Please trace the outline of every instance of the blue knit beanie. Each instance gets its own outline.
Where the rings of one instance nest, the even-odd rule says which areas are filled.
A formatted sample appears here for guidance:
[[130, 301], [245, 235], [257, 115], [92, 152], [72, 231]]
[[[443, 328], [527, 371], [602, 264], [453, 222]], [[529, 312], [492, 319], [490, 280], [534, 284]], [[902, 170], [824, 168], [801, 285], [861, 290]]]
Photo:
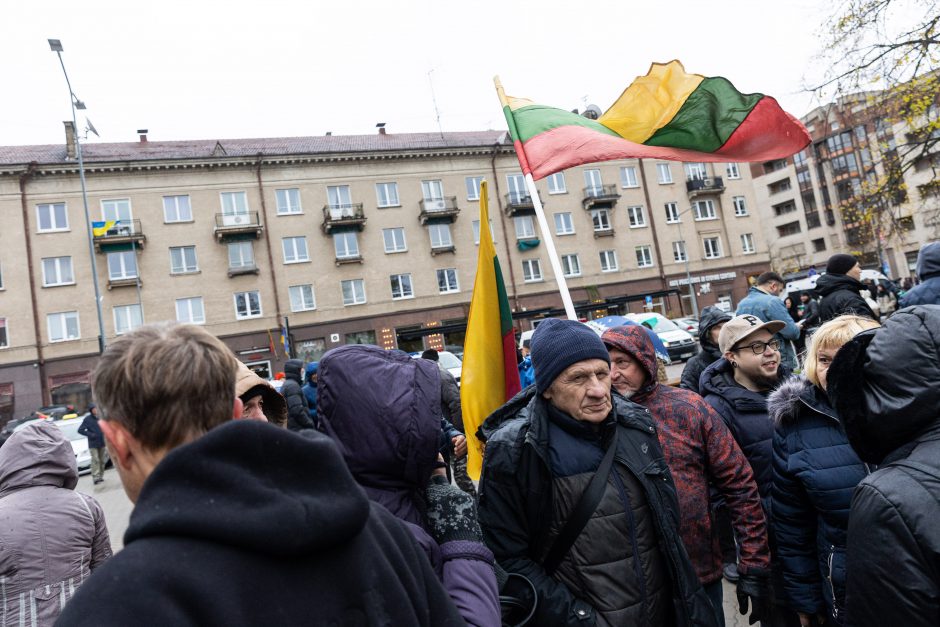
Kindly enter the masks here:
[[574, 363], [590, 359], [600, 359], [610, 364], [609, 353], [597, 334], [584, 324], [573, 320], [547, 319], [538, 326], [531, 339], [531, 355], [537, 391], [541, 393], [548, 389], [559, 374]]

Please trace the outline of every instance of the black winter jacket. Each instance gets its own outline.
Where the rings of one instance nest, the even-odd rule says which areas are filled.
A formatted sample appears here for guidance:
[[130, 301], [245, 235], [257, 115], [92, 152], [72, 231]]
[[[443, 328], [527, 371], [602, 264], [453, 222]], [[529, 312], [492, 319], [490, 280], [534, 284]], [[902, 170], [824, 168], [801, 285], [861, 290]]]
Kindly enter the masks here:
[[726, 322], [732, 318], [731, 314], [715, 306], [710, 306], [703, 309], [699, 321], [699, 340], [702, 350], [687, 362], [681, 375], [680, 387], [698, 393], [700, 392], [699, 381], [701, 375], [707, 367], [722, 357], [719, 347], [710, 338], [710, 332], [717, 324]]
[[[547, 402], [536, 394], [534, 387], [528, 387], [488, 417], [480, 431], [487, 441], [480, 487], [479, 518], [487, 543], [504, 569], [525, 575], [536, 585], [539, 601], [533, 624], [548, 626], [559, 625], [594, 625], [591, 608], [566, 585], [547, 575], [540, 563], [549, 547], [554, 501], [556, 497], [548, 441], [549, 423]], [[653, 424], [646, 410], [618, 396], [613, 395], [619, 437], [615, 466], [628, 473], [641, 486], [653, 515], [659, 547], [667, 564], [672, 597], [673, 622], [676, 627], [714, 625], [714, 614], [688, 558], [678, 531], [679, 513], [674, 484], [663, 457]], [[606, 580], [591, 581], [592, 573], [585, 573], [584, 585], [610, 585]], [[598, 537], [599, 547], [607, 540]], [[594, 576], [606, 571], [601, 567]]]
[[246, 420], [230, 422], [167, 454], [145, 482], [124, 538], [125, 548], [103, 565], [66, 606], [57, 625], [100, 627], [122, 626], [285, 625], [465, 625], [425, 554], [405, 526], [380, 505], [372, 504], [349, 472], [334, 442], [317, 432], [305, 438], [268, 424]]
[[831, 620], [841, 625], [845, 606], [845, 553], [850, 504], [855, 487], [870, 471], [851, 447], [836, 413], [829, 403], [826, 393], [803, 378], [792, 377], [771, 394], [768, 401], [769, 413], [775, 424], [773, 451], [772, 523], [783, 580], [781, 601], [793, 610], [804, 613], [829, 615]]
[[899, 304], [900, 307], [928, 304], [940, 304], [940, 242], [932, 242], [923, 247], [918, 256], [916, 271], [921, 283], [910, 290], [903, 296]]
[[880, 329], [864, 332], [840, 349], [828, 372], [828, 386], [850, 441], [863, 460], [883, 465], [859, 484], [853, 497], [848, 532], [846, 602], [846, 625], [858, 626], [903, 625], [907, 627], [935, 626], [940, 624], [940, 515], [940, 315], [940, 304], [908, 307], [892, 315]]
[[314, 430], [315, 426], [310, 416], [306, 399], [302, 389], [302, 374], [304, 367], [303, 361], [292, 359], [285, 362], [285, 378], [280, 391], [286, 400], [288, 411], [288, 418], [287, 429], [297, 432], [309, 429]]
[[817, 279], [815, 290], [821, 297], [819, 308], [819, 325], [844, 314], [853, 314], [877, 320], [878, 316], [873, 312], [866, 301], [859, 293], [866, 287], [859, 281], [846, 275], [830, 274], [824, 274]]

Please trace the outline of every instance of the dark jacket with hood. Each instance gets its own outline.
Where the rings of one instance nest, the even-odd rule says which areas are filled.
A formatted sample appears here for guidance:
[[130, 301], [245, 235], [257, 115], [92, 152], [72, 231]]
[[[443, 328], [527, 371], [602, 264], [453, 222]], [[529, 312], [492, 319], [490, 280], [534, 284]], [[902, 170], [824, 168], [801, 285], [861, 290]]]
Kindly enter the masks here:
[[821, 297], [819, 308], [819, 325], [844, 314], [854, 314], [878, 321], [878, 316], [872, 311], [867, 302], [859, 293], [866, 288], [860, 281], [846, 275], [826, 273], [817, 279], [815, 290]]
[[488, 626], [500, 623], [493, 553], [482, 543], [458, 541], [438, 545], [427, 532], [425, 493], [439, 450], [441, 430], [441, 405], [440, 378], [437, 364], [428, 360], [414, 359], [402, 352], [386, 351], [374, 346], [350, 345], [330, 350], [319, 362], [318, 383], [319, 418], [321, 429], [336, 442], [353, 476], [372, 501], [380, 503], [398, 518], [408, 523], [415, 537], [427, 552], [430, 562], [440, 569], [443, 583], [467, 622], [474, 625]]
[[87, 437], [89, 448], [105, 448], [105, 443], [104, 436], [98, 423], [98, 418], [89, 410], [78, 429], [78, 433]]
[[311, 381], [312, 376], [317, 375], [319, 362], [311, 362], [306, 365], [305, 372], [305, 382], [302, 389], [307, 404], [308, 414], [312, 422], [315, 424], [317, 423], [317, 381]]
[[729, 321], [733, 315], [715, 306], [708, 306], [702, 310], [699, 322], [699, 340], [702, 350], [687, 362], [681, 375], [680, 387], [698, 393], [700, 392], [699, 381], [701, 375], [707, 367], [722, 357], [721, 353], [717, 345], [710, 339], [710, 332], [717, 324]]
[[919, 253], [916, 266], [916, 271], [921, 283], [910, 290], [900, 299], [899, 307], [905, 307], [914, 305], [935, 304], [940, 304], [940, 242], [933, 242], [924, 246]]
[[301, 388], [302, 380], [303, 360], [292, 359], [285, 362], [285, 377], [280, 391], [287, 403], [288, 413], [287, 429], [297, 432], [316, 428], [309, 415], [307, 403]]
[[889, 625], [921, 627], [940, 625], [940, 498], [940, 310], [940, 304], [904, 308], [887, 319], [883, 328], [861, 333], [839, 351], [828, 372], [828, 386], [850, 442], [863, 461], [880, 465], [878, 470], [864, 479], [855, 490], [849, 519], [846, 564], [846, 625], [871, 627]]
[[125, 535], [124, 548], [81, 588], [56, 624], [65, 626], [186, 625], [224, 625], [231, 626], [324, 624], [329, 625], [463, 625], [462, 620], [423, 553], [404, 525], [382, 508], [371, 503], [350, 475], [333, 442], [317, 432], [305, 438], [261, 421], [230, 421], [169, 453], [145, 481]]
[[722, 573], [722, 562], [717, 533], [713, 533], [710, 511], [709, 484], [713, 485], [728, 505], [740, 553], [738, 568], [742, 574], [769, 574], [770, 556], [767, 540], [767, 525], [750, 465], [721, 418], [698, 394], [659, 383], [656, 378], [657, 365], [654, 347], [641, 327], [617, 327], [603, 333], [602, 338], [606, 346], [625, 352], [636, 360], [646, 373], [647, 384], [631, 396], [630, 400], [648, 409], [656, 427], [659, 441], [676, 485], [681, 515], [681, 533], [684, 544], [698, 576], [704, 585], [720, 580]]
[[[650, 625], [650, 619], [678, 627], [714, 624], [714, 613], [684, 549], [679, 533], [679, 512], [675, 488], [647, 411], [614, 393], [614, 410], [600, 429], [594, 430], [555, 409], [531, 385], [487, 418], [480, 432], [487, 441], [479, 493], [480, 521], [488, 543], [504, 570], [530, 578], [538, 592], [538, 604], [532, 625]], [[618, 432], [615, 463], [599, 505], [552, 576], [547, 574], [541, 563], [599, 465], [615, 428]]]
[[856, 486], [870, 471], [851, 447], [838, 416], [830, 404], [825, 392], [803, 378], [793, 376], [771, 394], [768, 402], [769, 412], [776, 426], [773, 445], [774, 476], [772, 494], [773, 528], [783, 580], [783, 603], [795, 611], [810, 614], [822, 614], [841, 624], [845, 606], [845, 553], [850, 504]]
[[13, 433], [0, 450], [0, 592], [0, 626], [24, 625], [51, 626], [82, 583], [101, 567], [111, 555], [111, 547], [103, 511], [94, 498], [74, 491], [78, 478], [74, 451], [60, 429], [47, 421], [39, 421]]

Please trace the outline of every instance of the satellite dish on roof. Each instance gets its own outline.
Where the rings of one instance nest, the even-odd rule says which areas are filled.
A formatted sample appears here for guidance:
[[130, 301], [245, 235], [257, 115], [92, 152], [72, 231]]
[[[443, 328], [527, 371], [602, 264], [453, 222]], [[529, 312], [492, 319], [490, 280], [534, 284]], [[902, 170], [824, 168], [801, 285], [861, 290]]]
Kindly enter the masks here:
[[592, 120], [597, 120], [602, 114], [601, 109], [597, 105], [591, 104], [585, 108], [585, 110], [582, 114], [582, 116]]
[[100, 138], [100, 135], [93, 124], [90, 119], [86, 117], [86, 138], [89, 131], [95, 135]]

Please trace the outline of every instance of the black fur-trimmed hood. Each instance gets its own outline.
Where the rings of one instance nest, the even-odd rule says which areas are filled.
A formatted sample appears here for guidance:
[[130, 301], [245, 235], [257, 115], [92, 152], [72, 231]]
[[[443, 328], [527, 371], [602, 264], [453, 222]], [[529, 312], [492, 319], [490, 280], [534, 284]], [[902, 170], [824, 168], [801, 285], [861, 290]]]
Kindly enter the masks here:
[[768, 396], [768, 414], [776, 425], [792, 422], [799, 418], [801, 398], [812, 393], [812, 383], [800, 376], [791, 376]]

